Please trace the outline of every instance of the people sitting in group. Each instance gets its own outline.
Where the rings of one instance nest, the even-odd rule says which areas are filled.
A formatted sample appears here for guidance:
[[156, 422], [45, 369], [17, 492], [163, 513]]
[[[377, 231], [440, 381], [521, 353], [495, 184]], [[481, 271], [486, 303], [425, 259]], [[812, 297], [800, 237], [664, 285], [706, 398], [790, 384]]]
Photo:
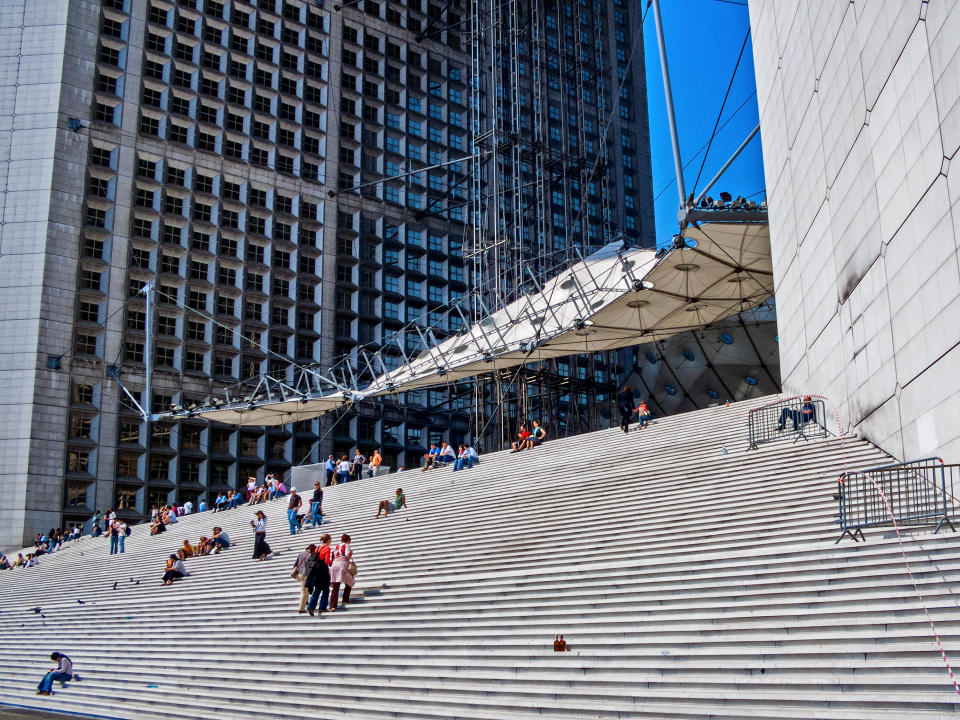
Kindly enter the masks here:
[[215, 500], [215, 512], [221, 512], [227, 509], [227, 497], [221, 490], [218, 494]]
[[28, 553], [25, 565], [27, 567], [33, 567], [39, 564], [37, 557], [34, 553]]
[[157, 535], [165, 532], [166, 528], [161, 516], [157, 515], [151, 523], [150, 530], [150, 535]]
[[423, 456], [424, 462], [421, 469], [424, 471], [437, 467], [439, 459], [440, 450], [435, 443], [431, 443], [429, 451]]
[[457, 458], [454, 464], [453, 470], [457, 471], [465, 468], [470, 469], [475, 464], [479, 462], [479, 457], [475, 450], [468, 444], [460, 444]]
[[815, 420], [815, 408], [811, 396], [807, 395], [802, 398], [802, 405], [800, 410], [796, 410], [789, 408], [783, 408], [777, 426], [777, 431], [784, 431], [787, 419], [792, 420], [793, 430], [797, 430], [802, 426], [810, 422]]
[[207, 511], [207, 505], [205, 499], [201, 498], [198, 502], [198, 512], [203, 513]]
[[641, 401], [635, 411], [638, 416], [638, 429], [643, 429], [648, 425], [652, 417], [648, 407], [645, 401]]
[[382, 511], [384, 514], [384, 518], [388, 516], [390, 511], [394, 511], [407, 507], [406, 499], [402, 489], [398, 488], [396, 491], [396, 497], [392, 500], [383, 500], [379, 502], [377, 515], [374, 518], [379, 518]]
[[13, 569], [6, 555], [0, 552], [0, 570]]
[[525, 424], [521, 424], [517, 436], [519, 440], [512, 442], [512, 452], [517, 452], [526, 448], [527, 441], [531, 435]]
[[13, 567], [26, 567], [27, 562], [22, 553], [18, 553], [18, 557]]
[[181, 560], [177, 554], [171, 554], [167, 560], [165, 570], [162, 579], [162, 586], [172, 585], [175, 580], [183, 579], [185, 572], [184, 567]]

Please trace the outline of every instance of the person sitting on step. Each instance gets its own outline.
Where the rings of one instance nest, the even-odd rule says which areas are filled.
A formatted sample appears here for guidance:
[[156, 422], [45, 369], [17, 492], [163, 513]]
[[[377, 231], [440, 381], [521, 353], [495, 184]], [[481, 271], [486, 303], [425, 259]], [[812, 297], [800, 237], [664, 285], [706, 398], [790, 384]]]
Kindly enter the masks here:
[[226, 532], [225, 532], [218, 526], [213, 528], [213, 535], [209, 542], [214, 546], [214, 554], [217, 554], [223, 550], [230, 548], [230, 540]]
[[390, 511], [396, 511], [407, 506], [405, 495], [402, 489], [398, 487], [394, 500], [383, 500], [379, 502], [377, 516], [376, 514], [375, 519], [380, 517], [380, 513], [384, 512], [384, 517], [388, 516]]
[[517, 435], [519, 440], [512, 442], [512, 452], [514, 453], [524, 449], [528, 440], [531, 435], [525, 424], [521, 424]]
[[445, 442], [442, 442], [438, 455], [438, 460], [444, 465], [452, 463], [456, 460], [457, 455], [452, 446]]
[[41, 695], [52, 695], [52, 686], [54, 682], [59, 681], [62, 687], [66, 687], [65, 683], [70, 680], [80, 680], [79, 676], [74, 675], [72, 661], [65, 655], [58, 652], [53, 652], [49, 658], [58, 663], [57, 667], [47, 672], [38, 685], [36, 694]]
[[429, 451], [423, 456], [425, 462], [420, 470], [425, 471], [437, 467], [439, 454], [439, 449], [435, 443], [431, 443]]
[[800, 410], [796, 410], [789, 408], [783, 408], [777, 426], [777, 431], [784, 431], [787, 419], [791, 420], [793, 425], [793, 429], [796, 430], [807, 423], [815, 420], [815, 409], [812, 400], [810, 396], [805, 396], [801, 399], [803, 403]]
[[162, 577], [162, 586], [172, 585], [175, 580], [182, 579], [185, 575], [184, 567], [180, 558], [175, 554], [171, 554], [166, 563], [165, 571]]
[[530, 435], [525, 444], [525, 449], [531, 450], [545, 441], [546, 437], [546, 431], [536, 420], [531, 423], [533, 428]]
[[195, 553], [194, 546], [190, 543], [188, 539], [185, 539], [182, 546], [178, 550], [177, 554], [180, 560], [183, 560], [192, 557]]

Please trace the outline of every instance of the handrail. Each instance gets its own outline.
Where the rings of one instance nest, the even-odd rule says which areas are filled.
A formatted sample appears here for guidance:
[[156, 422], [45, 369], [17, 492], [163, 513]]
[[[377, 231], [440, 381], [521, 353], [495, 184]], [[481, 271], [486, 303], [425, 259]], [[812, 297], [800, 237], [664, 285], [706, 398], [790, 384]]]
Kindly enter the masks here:
[[955, 475], [960, 476], [960, 465], [947, 465], [939, 456], [906, 462], [890, 464], [841, 474], [838, 479], [838, 511], [841, 533], [836, 542], [848, 535], [856, 542], [864, 538], [863, 528], [891, 525], [926, 525], [936, 521], [935, 534], [945, 525], [955, 532], [951, 518], [954, 502], [953, 482]]

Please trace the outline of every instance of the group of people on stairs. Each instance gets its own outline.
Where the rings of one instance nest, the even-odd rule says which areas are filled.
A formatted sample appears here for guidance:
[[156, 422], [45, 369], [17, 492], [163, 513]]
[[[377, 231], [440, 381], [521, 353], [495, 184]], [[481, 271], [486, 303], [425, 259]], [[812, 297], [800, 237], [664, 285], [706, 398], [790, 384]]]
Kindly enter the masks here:
[[342, 610], [350, 603], [351, 590], [354, 585], [357, 568], [354, 562], [350, 535], [342, 534], [339, 545], [331, 546], [331, 536], [325, 532], [320, 538], [319, 544], [310, 544], [296, 557], [291, 575], [301, 586], [299, 614], [309, 613], [313, 617], [316, 613], [335, 612], [340, 605], [340, 589], [343, 585]]

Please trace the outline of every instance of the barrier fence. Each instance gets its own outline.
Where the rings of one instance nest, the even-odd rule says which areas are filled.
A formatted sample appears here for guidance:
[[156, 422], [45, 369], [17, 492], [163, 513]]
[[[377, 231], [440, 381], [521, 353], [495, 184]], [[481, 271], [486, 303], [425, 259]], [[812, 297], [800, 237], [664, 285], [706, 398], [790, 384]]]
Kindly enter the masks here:
[[891, 525], [920, 525], [936, 523], [935, 534], [945, 525], [955, 532], [950, 516], [954, 508], [954, 478], [960, 471], [960, 465], [946, 465], [941, 458], [928, 458], [914, 461], [843, 473], [838, 480], [839, 521], [841, 533], [836, 542], [848, 534], [853, 540], [864, 539], [863, 528]]
[[757, 450], [761, 444], [792, 437], [794, 442], [812, 437], [827, 437], [825, 404], [822, 399], [803, 396], [784, 400], [750, 410], [748, 416], [749, 438], [749, 450]]

